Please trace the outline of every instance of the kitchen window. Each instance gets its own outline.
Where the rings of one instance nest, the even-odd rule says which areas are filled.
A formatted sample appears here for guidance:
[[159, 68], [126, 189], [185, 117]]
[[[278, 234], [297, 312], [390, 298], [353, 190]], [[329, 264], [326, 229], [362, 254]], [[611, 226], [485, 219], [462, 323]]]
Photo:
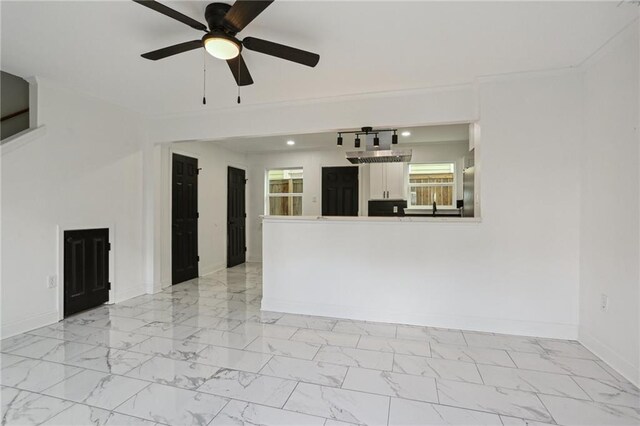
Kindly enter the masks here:
[[408, 176], [408, 195], [409, 193], [408, 207], [425, 208], [430, 208], [435, 200], [438, 207], [448, 207], [455, 208], [456, 201], [455, 186], [455, 163], [430, 163], [428, 164], [410, 164]]
[[295, 169], [275, 169], [267, 171], [267, 185], [266, 210], [266, 215], [302, 216], [303, 178], [303, 171], [300, 167]]

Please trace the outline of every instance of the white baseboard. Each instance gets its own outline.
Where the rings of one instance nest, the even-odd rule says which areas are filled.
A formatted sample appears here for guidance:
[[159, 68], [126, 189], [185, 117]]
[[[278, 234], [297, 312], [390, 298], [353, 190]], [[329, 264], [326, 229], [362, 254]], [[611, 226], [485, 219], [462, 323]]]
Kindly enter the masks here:
[[215, 264], [217, 265], [212, 265], [204, 266], [200, 267], [199, 276], [204, 276], [217, 272], [221, 270], [226, 269], [226, 264]]
[[578, 325], [565, 324], [476, 317], [402, 312], [384, 311], [359, 307], [295, 302], [275, 299], [263, 298], [261, 308], [267, 311], [301, 314], [370, 321], [435, 327], [518, 335], [572, 340], [576, 340], [578, 336]]
[[115, 297], [114, 303], [119, 303], [124, 301], [141, 295], [146, 294], [146, 287], [138, 287], [140, 288], [135, 288], [122, 292], [118, 292]]
[[622, 357], [613, 349], [582, 329], [581, 328], [578, 339], [580, 343], [600, 358], [621, 375], [631, 382], [635, 385], [640, 387], [640, 369]]
[[2, 339], [6, 338], [45, 326], [53, 324], [59, 321], [58, 311], [56, 311], [46, 313], [33, 316], [22, 320], [4, 324], [2, 324], [1, 332], [0, 336]]

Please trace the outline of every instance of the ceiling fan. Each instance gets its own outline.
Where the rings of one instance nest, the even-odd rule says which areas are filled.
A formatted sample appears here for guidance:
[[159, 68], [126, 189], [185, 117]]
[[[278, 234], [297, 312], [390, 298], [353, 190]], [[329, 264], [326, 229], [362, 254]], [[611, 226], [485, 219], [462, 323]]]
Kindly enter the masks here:
[[236, 0], [232, 6], [225, 3], [210, 3], [205, 10], [205, 17], [208, 27], [200, 22], [154, 0], [133, 0], [133, 1], [183, 23], [197, 30], [206, 32], [201, 39], [189, 41], [142, 54], [142, 57], [151, 60], [157, 60], [203, 47], [210, 54], [215, 57], [226, 61], [239, 87], [253, 84], [252, 78], [240, 51], [244, 48], [294, 62], [311, 67], [316, 67], [320, 55], [292, 47], [249, 36], [240, 41], [236, 36], [241, 31], [271, 4], [273, 0], [258, 1], [254, 0]]

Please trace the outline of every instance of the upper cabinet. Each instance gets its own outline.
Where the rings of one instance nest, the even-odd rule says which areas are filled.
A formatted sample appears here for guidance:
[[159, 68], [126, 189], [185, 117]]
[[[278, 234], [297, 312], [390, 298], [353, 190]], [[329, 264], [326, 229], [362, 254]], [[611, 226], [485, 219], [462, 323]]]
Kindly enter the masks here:
[[370, 166], [370, 198], [374, 200], [387, 199], [404, 199], [404, 163], [372, 163]]

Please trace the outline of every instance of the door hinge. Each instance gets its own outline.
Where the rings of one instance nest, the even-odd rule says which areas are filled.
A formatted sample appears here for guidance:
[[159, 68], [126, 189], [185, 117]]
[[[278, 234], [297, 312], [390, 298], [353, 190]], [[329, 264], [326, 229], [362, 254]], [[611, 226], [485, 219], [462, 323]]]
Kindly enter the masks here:
[[244, 212], [244, 218], [248, 217], [247, 216], [246, 212], [245, 214]]
[[107, 251], [111, 251], [111, 243], [109, 242], [107, 242]]
[[200, 259], [200, 256], [197, 256], [197, 260], [199, 263]]
[[200, 174], [200, 170], [202, 170], [202, 168], [197, 168], [196, 170], [196, 174], [199, 175]]
[[109, 281], [107, 284], [107, 290], [111, 290], [111, 284]]
[[245, 247], [244, 250], [244, 252], [247, 252], [247, 247]]
[[198, 211], [196, 214], [196, 218], [199, 218], [200, 216]]

